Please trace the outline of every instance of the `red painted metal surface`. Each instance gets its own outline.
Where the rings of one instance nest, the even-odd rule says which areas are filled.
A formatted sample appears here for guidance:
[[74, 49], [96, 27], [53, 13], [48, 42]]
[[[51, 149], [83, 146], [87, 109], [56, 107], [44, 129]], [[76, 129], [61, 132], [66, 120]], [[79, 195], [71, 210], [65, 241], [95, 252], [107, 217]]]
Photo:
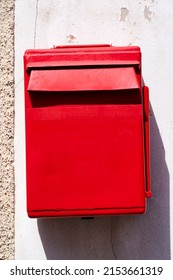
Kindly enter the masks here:
[[[140, 86], [138, 81], [136, 75], [135, 71], [133, 67], [128, 67], [124, 68], [110, 68], [90, 69], [86, 69], [54, 70], [36, 70], [31, 72], [30, 81], [28, 87], [28, 91], [46, 91], [50, 92], [73, 91], [88, 91], [94, 90], [92, 91], [105, 90], [117, 90], [138, 89]], [[126, 77], [130, 77], [127, 81]]]
[[151, 197], [150, 182], [149, 127], [149, 99], [148, 88], [142, 86], [141, 71], [141, 56], [139, 47], [114, 47], [107, 45], [96, 46], [59, 47], [49, 50], [29, 50], [25, 52], [24, 60], [25, 70], [25, 93], [26, 139], [27, 195], [27, 209], [29, 217], [54, 217], [107, 215], [126, 214], [137, 214], [144, 213], [146, 209], [146, 197]]

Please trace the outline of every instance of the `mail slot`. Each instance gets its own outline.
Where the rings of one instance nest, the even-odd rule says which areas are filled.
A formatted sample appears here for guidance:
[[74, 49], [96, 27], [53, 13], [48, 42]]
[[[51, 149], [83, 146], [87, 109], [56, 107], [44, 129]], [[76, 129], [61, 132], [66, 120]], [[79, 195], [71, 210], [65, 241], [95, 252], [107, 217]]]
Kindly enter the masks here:
[[150, 182], [149, 112], [149, 88], [143, 85], [141, 73], [141, 53], [139, 47], [115, 47], [108, 45], [89, 45], [87, 46], [62, 46], [51, 49], [35, 50], [26, 50], [24, 57], [25, 85], [26, 152], [27, 210], [29, 217], [59, 217], [113, 215], [126, 214], [140, 214], [146, 212], [146, 198], [151, 197]]

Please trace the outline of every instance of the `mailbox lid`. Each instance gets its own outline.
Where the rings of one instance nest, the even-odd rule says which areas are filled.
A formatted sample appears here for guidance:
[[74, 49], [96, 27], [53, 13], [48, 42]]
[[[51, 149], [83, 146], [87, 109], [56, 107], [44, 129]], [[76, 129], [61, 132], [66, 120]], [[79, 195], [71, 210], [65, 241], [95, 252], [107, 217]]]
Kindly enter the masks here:
[[106, 66], [113, 65], [132, 65], [138, 68], [139, 72], [141, 67], [141, 55], [140, 48], [135, 46], [121, 47], [117, 47], [105, 45], [98, 46], [97, 44], [92, 46], [88, 45], [84, 47], [76, 46], [66, 47], [68, 46], [61, 46], [56, 48], [50, 49], [43, 49], [27, 50], [24, 55], [25, 67], [28, 71], [34, 68], [40, 69], [41, 68], [47, 68], [66, 67], [81, 66], [86, 67], [91, 66], [108, 65]]

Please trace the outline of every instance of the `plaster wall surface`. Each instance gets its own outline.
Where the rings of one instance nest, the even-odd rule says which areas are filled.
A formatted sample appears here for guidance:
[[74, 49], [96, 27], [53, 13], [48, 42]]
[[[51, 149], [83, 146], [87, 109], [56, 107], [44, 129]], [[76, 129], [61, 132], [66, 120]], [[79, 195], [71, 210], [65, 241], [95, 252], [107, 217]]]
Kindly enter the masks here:
[[1, 0], [0, 3], [0, 259], [14, 259], [14, 148], [13, 142], [14, 138], [14, 73], [13, 75], [14, 67], [14, 60], [13, 62], [14, 54], [14, 0]]
[[[172, 12], [173, 8], [173, 0], [164, 1], [158, 0], [140, 0], [136, 1], [128, 0], [94, 0], [66, 0], [62, 1], [56, 0], [16, 0], [15, 29], [15, 82], [16, 86], [15, 99], [15, 172], [16, 194], [16, 259], [170, 259], [173, 253], [173, 246], [171, 240], [173, 240], [173, 192], [171, 188], [173, 181], [173, 95], [173, 86], [172, 82], [173, 72], [172, 62], [173, 52], [173, 34], [172, 30], [173, 22]], [[146, 214], [141, 216], [121, 216], [98, 218], [92, 220], [70, 219], [48, 219], [32, 220], [27, 217], [26, 210], [25, 175], [25, 144], [24, 121], [23, 56], [25, 49], [36, 48], [50, 48], [55, 45], [74, 44], [98, 44], [107, 43], [117, 46], [137, 45], [141, 47], [143, 58], [143, 75], [144, 81], [150, 88], [151, 159], [151, 181], [153, 196], [148, 202], [148, 209]]]

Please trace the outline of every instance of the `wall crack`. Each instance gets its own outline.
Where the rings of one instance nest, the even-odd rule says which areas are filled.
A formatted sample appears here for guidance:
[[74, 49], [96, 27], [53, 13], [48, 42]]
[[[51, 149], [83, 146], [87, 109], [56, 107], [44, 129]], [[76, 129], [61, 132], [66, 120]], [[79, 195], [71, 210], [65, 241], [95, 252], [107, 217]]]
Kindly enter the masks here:
[[111, 228], [110, 232], [111, 230], [111, 235], [110, 239], [111, 243], [112, 251], [115, 261], [117, 258], [115, 251], [113, 239], [113, 217], [111, 217]]
[[37, 28], [37, 24], [38, 14], [38, 10], [39, 0], [36, 0], [36, 13], [35, 20], [34, 33], [34, 48], [35, 50], [36, 42]]

